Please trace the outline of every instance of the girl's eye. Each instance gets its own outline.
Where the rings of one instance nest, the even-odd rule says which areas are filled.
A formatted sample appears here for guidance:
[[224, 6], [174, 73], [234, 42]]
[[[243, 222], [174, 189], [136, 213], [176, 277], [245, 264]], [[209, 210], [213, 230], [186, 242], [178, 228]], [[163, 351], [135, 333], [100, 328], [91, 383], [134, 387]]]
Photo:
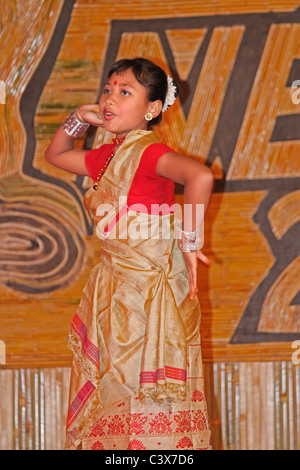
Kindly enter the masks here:
[[129, 96], [131, 93], [130, 92], [126, 90], [122, 90], [121, 93], [123, 96]]
[[103, 90], [103, 94], [109, 94], [110, 93], [110, 89], [106, 88]]

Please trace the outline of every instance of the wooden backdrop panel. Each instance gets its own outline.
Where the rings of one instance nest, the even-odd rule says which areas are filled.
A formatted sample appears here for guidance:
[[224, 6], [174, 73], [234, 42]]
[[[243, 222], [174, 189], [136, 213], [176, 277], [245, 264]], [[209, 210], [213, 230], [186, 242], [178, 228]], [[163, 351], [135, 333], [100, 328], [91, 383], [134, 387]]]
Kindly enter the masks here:
[[[234, 363], [204, 363], [204, 374], [207, 400], [212, 432], [212, 446], [214, 450], [300, 450], [300, 403], [299, 392], [300, 370], [293, 367], [291, 362], [248, 362]], [[54, 367], [56, 368], [4, 370], [0, 371], [0, 397], [5, 396], [0, 412], [0, 450], [63, 450], [65, 443], [65, 425], [67, 416], [70, 368]], [[109, 416], [103, 432], [109, 432], [109, 425], [114, 416]], [[195, 395], [194, 400], [199, 399]]]
[[[203, 2], [194, 0], [186, 3], [135, 0], [113, 4], [109, 1], [42, 0], [37, 10], [35, 1], [1, 3], [2, 55], [0, 78], [7, 85], [6, 105], [0, 105], [0, 150], [1, 154], [0, 207], [0, 339], [6, 348], [6, 367], [44, 367], [70, 365], [70, 353], [67, 348], [67, 337], [70, 323], [89, 273], [99, 257], [100, 244], [92, 235], [93, 227], [82, 205], [82, 197], [90, 181], [56, 169], [45, 162], [44, 153], [54, 132], [70, 111], [80, 104], [97, 102], [104, 78], [111, 63], [118, 57], [142, 55], [154, 60], [173, 76], [179, 85], [180, 97], [164, 116], [163, 123], [157, 131], [161, 138], [175, 149], [202, 161], [212, 168], [217, 181], [205, 224], [205, 253], [213, 260], [210, 269], [199, 265], [199, 297], [202, 309], [203, 357], [205, 361], [270, 360], [291, 360], [293, 340], [299, 339], [299, 186], [300, 104], [291, 101], [292, 83], [300, 77], [300, 12], [298, 1], [248, 1], [246, 5], [230, 1]], [[77, 141], [76, 146], [95, 147], [108, 138], [100, 131]], [[176, 201], [183, 203], [182, 188], [177, 187]]]

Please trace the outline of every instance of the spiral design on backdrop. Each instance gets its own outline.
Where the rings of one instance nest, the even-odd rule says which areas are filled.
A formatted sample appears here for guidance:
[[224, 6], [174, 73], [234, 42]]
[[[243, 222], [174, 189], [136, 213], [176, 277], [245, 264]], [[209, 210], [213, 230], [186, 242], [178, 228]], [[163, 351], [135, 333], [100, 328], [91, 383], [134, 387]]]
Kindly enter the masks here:
[[0, 207], [0, 236], [1, 240], [0, 255], [0, 283], [15, 290], [29, 294], [37, 294], [52, 291], [68, 285], [78, 273], [82, 265], [84, 250], [84, 243], [78, 229], [70, 218], [57, 207], [54, 207], [50, 204], [35, 201], [33, 206], [28, 202], [20, 202], [2, 203]]

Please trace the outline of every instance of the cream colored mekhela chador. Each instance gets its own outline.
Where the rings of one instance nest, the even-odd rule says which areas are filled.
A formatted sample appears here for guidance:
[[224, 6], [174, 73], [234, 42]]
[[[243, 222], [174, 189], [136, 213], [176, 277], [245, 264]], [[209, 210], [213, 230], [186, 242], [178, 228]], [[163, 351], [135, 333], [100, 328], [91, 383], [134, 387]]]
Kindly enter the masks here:
[[134, 449], [210, 449], [210, 431], [204, 394], [200, 340], [200, 310], [198, 299], [190, 299], [184, 261], [174, 236], [174, 214], [162, 215], [153, 215], [127, 209], [126, 198], [142, 155], [147, 146], [158, 141], [152, 131], [132, 131], [119, 148], [101, 180], [98, 190], [89, 189], [84, 198], [84, 205], [93, 218], [98, 236], [101, 240], [101, 259], [93, 269], [83, 292], [80, 304], [72, 322], [69, 341], [74, 354], [72, 368], [67, 426], [66, 449], [76, 449], [79, 445], [84, 449], [127, 450]]

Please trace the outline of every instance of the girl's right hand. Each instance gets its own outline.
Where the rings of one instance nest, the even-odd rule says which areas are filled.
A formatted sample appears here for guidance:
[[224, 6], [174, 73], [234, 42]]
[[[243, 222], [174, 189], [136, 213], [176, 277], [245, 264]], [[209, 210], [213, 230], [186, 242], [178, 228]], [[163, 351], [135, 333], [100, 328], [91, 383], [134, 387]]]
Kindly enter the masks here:
[[78, 119], [90, 124], [96, 127], [102, 127], [104, 126], [104, 122], [99, 113], [99, 109], [98, 105], [92, 104], [85, 104], [87, 105], [82, 105], [77, 108], [76, 113]]
[[[85, 158], [86, 150], [83, 148], [75, 148], [74, 141], [76, 140], [66, 134], [63, 129], [63, 124], [57, 130], [50, 143], [45, 153], [46, 160], [51, 164], [59, 168], [74, 174], [79, 175], [88, 176], [88, 171], [85, 164]], [[76, 110], [76, 115], [79, 120], [97, 127], [104, 127], [104, 122], [100, 115], [98, 106], [94, 104], [87, 104], [79, 106]]]

